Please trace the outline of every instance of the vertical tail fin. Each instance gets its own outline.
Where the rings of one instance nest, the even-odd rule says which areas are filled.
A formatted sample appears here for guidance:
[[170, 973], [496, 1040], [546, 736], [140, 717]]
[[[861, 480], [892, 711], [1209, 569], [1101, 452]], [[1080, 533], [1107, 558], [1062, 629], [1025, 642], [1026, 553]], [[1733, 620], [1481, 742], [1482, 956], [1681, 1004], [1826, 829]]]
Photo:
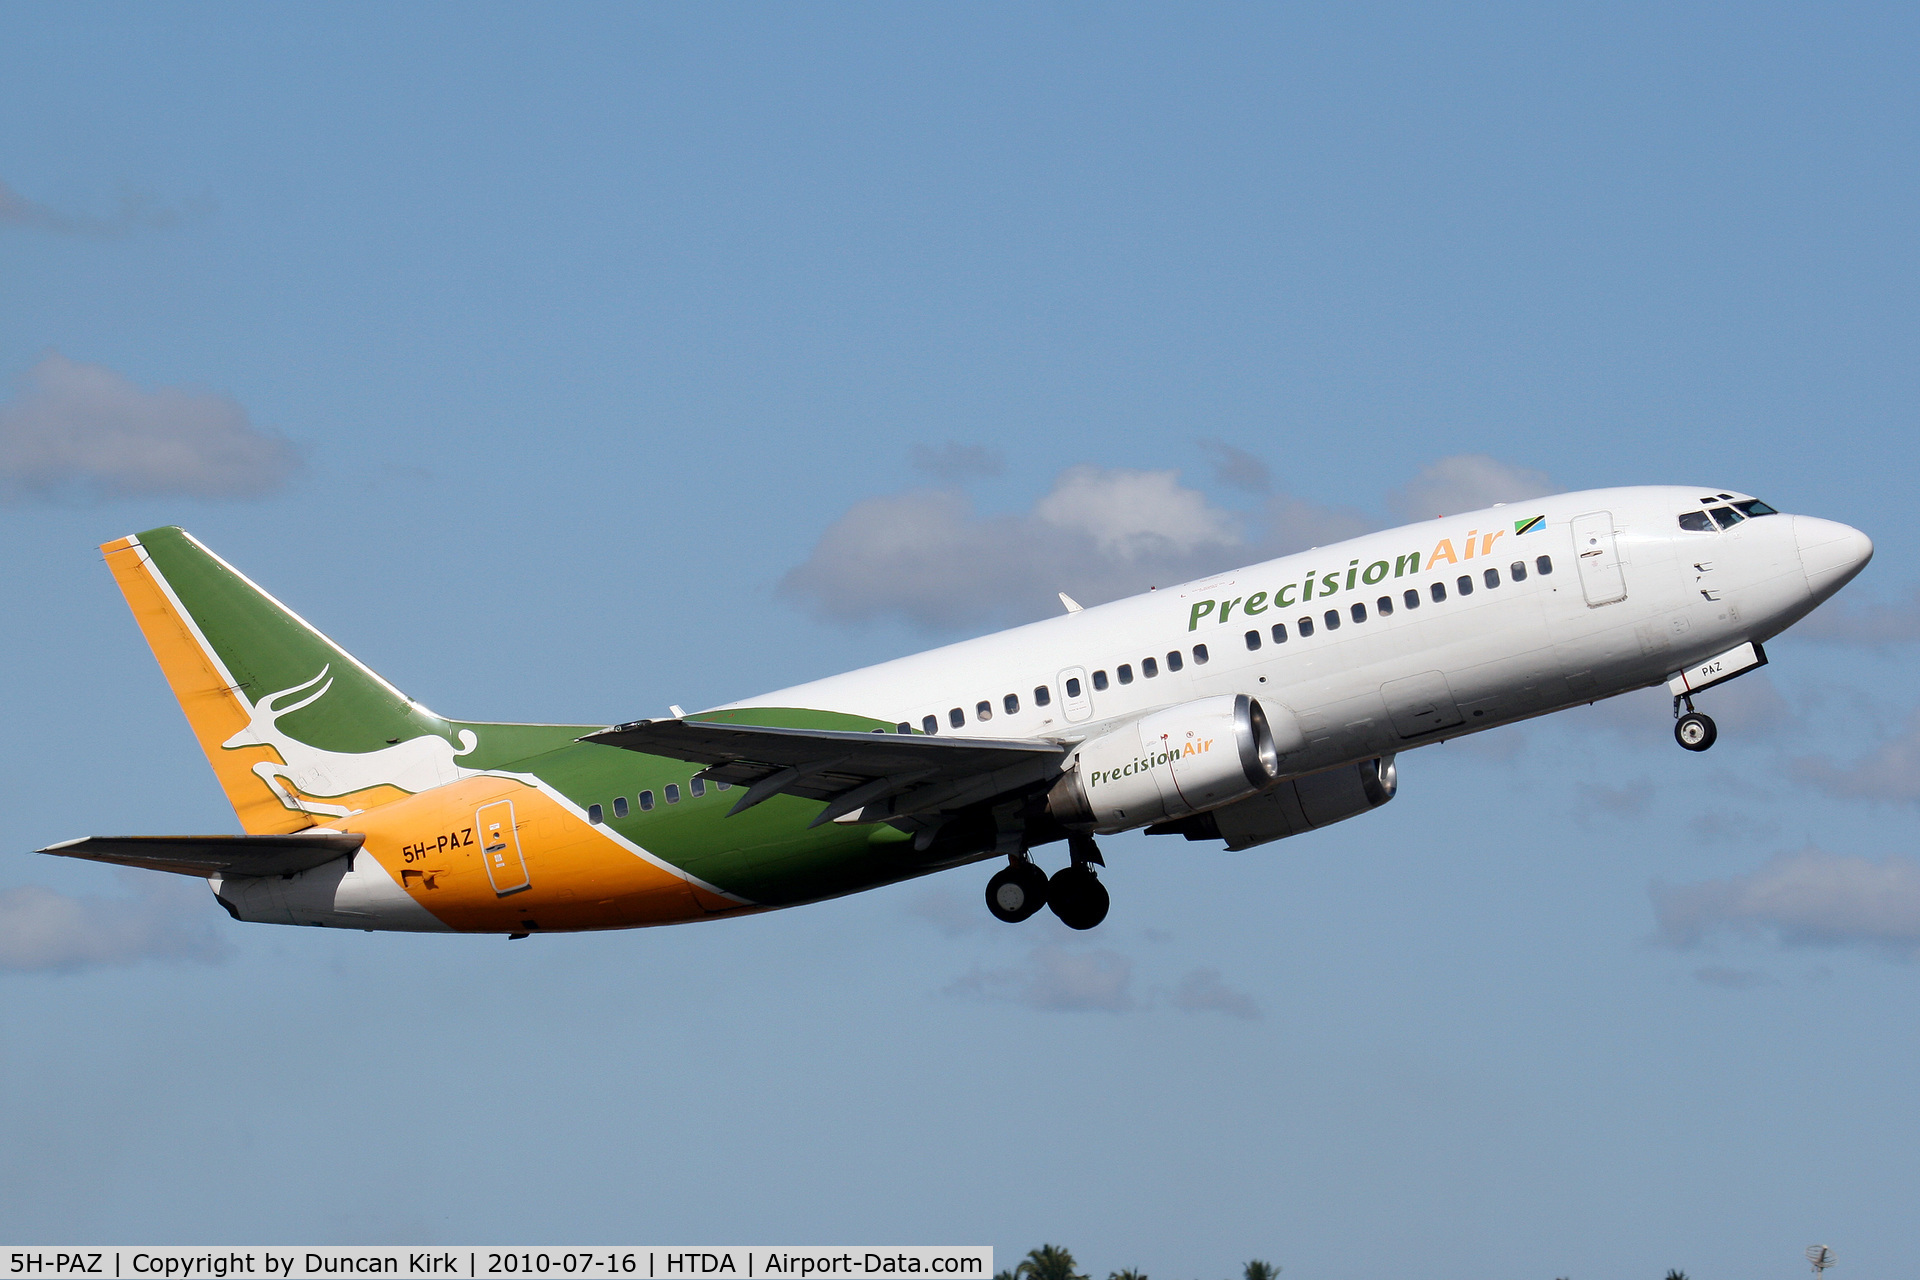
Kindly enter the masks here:
[[471, 729], [450, 723], [419, 706], [178, 528], [168, 526], [105, 544], [101, 550], [246, 832], [289, 833], [458, 778], [478, 739]]

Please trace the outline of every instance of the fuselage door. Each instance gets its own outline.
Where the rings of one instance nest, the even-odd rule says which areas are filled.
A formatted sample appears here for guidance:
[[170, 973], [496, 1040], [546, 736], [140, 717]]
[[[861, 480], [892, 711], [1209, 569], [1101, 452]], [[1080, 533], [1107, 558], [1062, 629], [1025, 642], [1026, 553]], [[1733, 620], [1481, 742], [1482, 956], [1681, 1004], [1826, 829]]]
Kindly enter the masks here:
[[476, 812], [476, 829], [479, 835], [482, 859], [491, 883], [497, 895], [503, 897], [530, 888], [530, 879], [519, 845], [515, 828], [512, 802], [504, 800], [482, 805]]
[[1626, 598], [1627, 591], [1610, 512], [1594, 512], [1576, 517], [1571, 524], [1579, 573], [1586, 600], [1590, 607], [1614, 603]]
[[1088, 719], [1093, 713], [1091, 698], [1084, 669], [1076, 667], [1061, 671], [1058, 676], [1063, 715], [1068, 722], [1079, 722]]

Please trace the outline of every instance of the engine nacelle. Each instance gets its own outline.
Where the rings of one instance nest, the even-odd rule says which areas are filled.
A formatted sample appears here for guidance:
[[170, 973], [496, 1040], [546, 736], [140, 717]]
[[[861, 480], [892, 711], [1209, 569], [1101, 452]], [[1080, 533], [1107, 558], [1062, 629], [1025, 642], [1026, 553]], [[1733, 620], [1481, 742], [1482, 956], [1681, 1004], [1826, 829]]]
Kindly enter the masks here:
[[1188, 840], [1225, 839], [1228, 850], [1242, 849], [1322, 827], [1364, 813], [1391, 800], [1397, 791], [1396, 757], [1389, 755], [1286, 780], [1259, 794], [1218, 809], [1151, 827], [1148, 834], [1183, 834]]
[[[1208, 810], [1257, 793], [1278, 777], [1280, 749], [1268, 717], [1259, 702], [1243, 694], [1204, 698], [1161, 710], [1083, 744], [1075, 753], [1073, 766], [1055, 783], [1048, 796], [1049, 813], [1065, 827], [1111, 833]], [[1299, 736], [1289, 714], [1290, 738]]]

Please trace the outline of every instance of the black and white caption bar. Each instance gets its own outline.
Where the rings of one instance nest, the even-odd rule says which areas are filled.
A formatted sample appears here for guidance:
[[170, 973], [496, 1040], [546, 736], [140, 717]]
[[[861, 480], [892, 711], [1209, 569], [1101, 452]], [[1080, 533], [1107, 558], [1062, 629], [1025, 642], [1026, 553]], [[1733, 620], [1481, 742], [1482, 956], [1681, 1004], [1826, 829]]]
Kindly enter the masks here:
[[105, 1280], [330, 1280], [341, 1277], [458, 1277], [464, 1280], [491, 1280], [498, 1277], [575, 1277], [581, 1280], [819, 1280], [825, 1278], [951, 1277], [957, 1280], [989, 1280], [994, 1274], [992, 1246], [592, 1247], [297, 1247], [80, 1247], [49, 1246], [5, 1248], [0, 1279], [59, 1280], [99, 1277]]

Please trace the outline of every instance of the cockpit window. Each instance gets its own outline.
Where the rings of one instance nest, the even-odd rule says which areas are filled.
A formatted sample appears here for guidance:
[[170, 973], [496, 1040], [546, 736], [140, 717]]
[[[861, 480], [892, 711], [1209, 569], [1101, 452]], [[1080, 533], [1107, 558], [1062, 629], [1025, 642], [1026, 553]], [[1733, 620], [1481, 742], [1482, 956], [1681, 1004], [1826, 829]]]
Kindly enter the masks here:
[[1713, 531], [1714, 527], [1706, 512], [1702, 511], [1694, 511], [1681, 514], [1677, 519], [1682, 530], [1708, 532]]
[[1712, 508], [1711, 513], [1722, 529], [1728, 528], [1745, 519], [1745, 516], [1729, 507], [1723, 507]]
[[1758, 499], [1733, 503], [1735, 509], [1750, 517], [1778, 514], [1776, 510]]

